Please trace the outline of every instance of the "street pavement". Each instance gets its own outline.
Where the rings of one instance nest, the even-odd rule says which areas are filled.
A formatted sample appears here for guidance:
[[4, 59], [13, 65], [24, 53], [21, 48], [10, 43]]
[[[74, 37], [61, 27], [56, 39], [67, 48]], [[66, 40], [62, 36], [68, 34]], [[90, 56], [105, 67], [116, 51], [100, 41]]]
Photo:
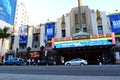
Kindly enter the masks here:
[[0, 73], [0, 80], [120, 80], [120, 76], [77, 76], [63, 75], [38, 75], [24, 74], [12, 74], [4, 73]]
[[103, 66], [95, 65], [89, 65], [87, 66], [1, 66], [0, 69], [0, 80], [120, 80], [120, 65], [101, 65]]

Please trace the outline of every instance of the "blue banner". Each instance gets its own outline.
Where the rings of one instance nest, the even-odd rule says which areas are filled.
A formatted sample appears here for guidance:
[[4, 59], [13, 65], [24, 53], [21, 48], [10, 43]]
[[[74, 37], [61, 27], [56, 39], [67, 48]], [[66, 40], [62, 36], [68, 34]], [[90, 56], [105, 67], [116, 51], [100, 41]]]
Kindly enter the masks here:
[[67, 48], [78, 47], [91, 46], [95, 46], [108, 45], [112, 45], [112, 42], [111, 42], [107, 40], [91, 40], [93, 41], [80, 42], [66, 42], [55, 44], [56, 48]]
[[19, 44], [27, 44], [28, 36], [28, 31], [27, 26], [21, 26], [19, 29], [19, 36], [20, 34], [19, 40]]
[[16, 9], [17, 0], [0, 0], [0, 19], [12, 25], [14, 24], [15, 15]]
[[114, 14], [109, 16], [111, 25], [112, 31], [113, 32], [116, 34], [119, 34], [120, 32], [120, 14]]
[[47, 23], [45, 29], [45, 33], [47, 40], [52, 40], [50, 39], [54, 38], [55, 32], [55, 23]]

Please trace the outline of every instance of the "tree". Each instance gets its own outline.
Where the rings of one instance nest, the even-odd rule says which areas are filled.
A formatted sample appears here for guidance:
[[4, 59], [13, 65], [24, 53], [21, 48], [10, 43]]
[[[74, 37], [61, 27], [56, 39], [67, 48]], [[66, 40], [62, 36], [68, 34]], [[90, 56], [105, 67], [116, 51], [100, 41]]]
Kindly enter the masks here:
[[10, 37], [11, 34], [7, 31], [9, 31], [9, 27], [5, 26], [2, 30], [2, 28], [0, 28], [0, 39], [2, 39], [1, 49], [2, 49], [4, 41], [4, 39], [8, 39], [6, 38]]

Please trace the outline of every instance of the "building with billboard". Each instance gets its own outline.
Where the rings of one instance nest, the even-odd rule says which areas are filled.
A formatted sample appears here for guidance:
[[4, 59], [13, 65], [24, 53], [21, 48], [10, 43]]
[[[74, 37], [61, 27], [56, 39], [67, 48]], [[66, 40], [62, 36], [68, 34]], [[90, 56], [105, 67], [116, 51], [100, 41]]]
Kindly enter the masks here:
[[[4, 28], [6, 26], [10, 28], [9, 32], [10, 31], [11, 33], [11, 29], [14, 23], [14, 21], [16, 9], [17, 0], [0, 0], [0, 28]], [[5, 39], [3, 44], [5, 44], [1, 47], [0, 48], [0, 59], [2, 55], [3, 57], [8, 50], [9, 50], [9, 46], [10, 42], [9, 40], [10, 38], [6, 39]], [[0, 38], [0, 47], [2, 45], [2, 41]]]
[[[32, 53], [37, 51], [37, 52], [41, 50], [41, 46], [45, 46], [44, 47], [48, 46], [48, 45], [45, 44], [49, 44], [49, 46], [49, 48], [44, 48], [47, 49], [51, 49], [50, 45], [54, 49], [58, 49], [57, 52], [57, 60], [60, 61], [60, 55], [65, 58], [65, 61], [69, 60], [72, 58], [78, 57], [85, 58], [89, 58], [86, 60], [88, 60], [90, 64], [96, 64], [96, 61], [99, 56], [103, 56], [104, 53], [105, 57], [107, 55], [107, 58], [111, 58], [111, 54], [113, 59], [113, 55], [110, 52], [115, 43], [113, 32], [111, 35], [111, 31], [109, 27], [108, 20], [107, 16], [105, 12], [100, 12], [98, 9], [97, 11], [91, 10], [87, 7], [89, 6], [83, 6], [81, 7], [82, 11], [82, 18], [83, 20], [82, 25], [84, 33], [84, 36], [83, 33], [79, 33], [79, 28], [78, 14], [78, 10], [76, 6], [76, 8], [72, 8], [72, 10], [68, 13], [59, 18], [58, 18], [56, 22], [47, 22], [43, 24], [30, 26], [31, 25], [25, 25], [19, 24], [18, 23], [19, 27], [15, 27], [15, 31], [16, 29], [17, 31], [11, 38], [11, 43], [14, 46], [10, 45], [10, 50], [13, 50], [14, 52], [17, 56], [23, 56], [21, 57], [29, 56], [27, 55], [29, 51], [28, 51], [29, 49]], [[20, 35], [24, 29], [26, 34], [25, 39], [23, 39]], [[52, 41], [54, 37], [55, 40], [53, 41]], [[56, 41], [57, 37], [58, 39], [58, 41]], [[92, 59], [93, 57], [94, 55], [94, 59]], [[108, 52], [110, 54], [107, 54]], [[70, 58], [67, 57], [69, 56]], [[56, 55], [55, 53], [54, 55]], [[75, 34], [76, 33], [78, 34]], [[90, 35], [91, 34], [93, 35]]]
[[[4, 56], [6, 52], [10, 50], [13, 52], [15, 52], [11, 50], [16, 50], [16, 48], [19, 44], [19, 27], [21, 27], [23, 25], [28, 25], [29, 21], [29, 17], [28, 10], [27, 11], [26, 7], [22, 2], [22, 0], [0, 0], [0, 28], [6, 27], [4, 26], [10, 27], [10, 30], [12, 34], [8, 41], [6, 40], [5, 42], [4, 40], [5, 44], [2, 49], [1, 53], [2, 53]], [[0, 40], [0, 44], [1, 46], [1, 42]]]
[[116, 45], [114, 49], [115, 49], [115, 53], [117, 61], [116, 62], [116, 63], [120, 63], [120, 13], [115, 13], [108, 15], [110, 22], [111, 27], [111, 31], [115, 33], [116, 41]]

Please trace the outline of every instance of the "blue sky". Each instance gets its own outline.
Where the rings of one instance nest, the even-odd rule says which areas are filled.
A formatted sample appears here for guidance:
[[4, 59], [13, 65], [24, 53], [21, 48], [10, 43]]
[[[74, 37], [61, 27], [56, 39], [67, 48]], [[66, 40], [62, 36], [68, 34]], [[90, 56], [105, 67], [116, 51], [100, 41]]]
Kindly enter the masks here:
[[[77, 1], [79, 0], [23, 0], [30, 13], [30, 19], [32, 20], [31, 22], [35, 24], [43, 23], [47, 21], [49, 19], [51, 21], [53, 21], [62, 16], [62, 15], [70, 12], [71, 8], [77, 7], [78, 5]], [[101, 11], [106, 11], [106, 13], [110, 13], [115, 12], [116, 8], [119, 12], [120, 4], [119, 6], [120, 0], [83, 0], [82, 2], [83, 6], [89, 6], [90, 9], [95, 9], [93, 10], [99, 9]]]

